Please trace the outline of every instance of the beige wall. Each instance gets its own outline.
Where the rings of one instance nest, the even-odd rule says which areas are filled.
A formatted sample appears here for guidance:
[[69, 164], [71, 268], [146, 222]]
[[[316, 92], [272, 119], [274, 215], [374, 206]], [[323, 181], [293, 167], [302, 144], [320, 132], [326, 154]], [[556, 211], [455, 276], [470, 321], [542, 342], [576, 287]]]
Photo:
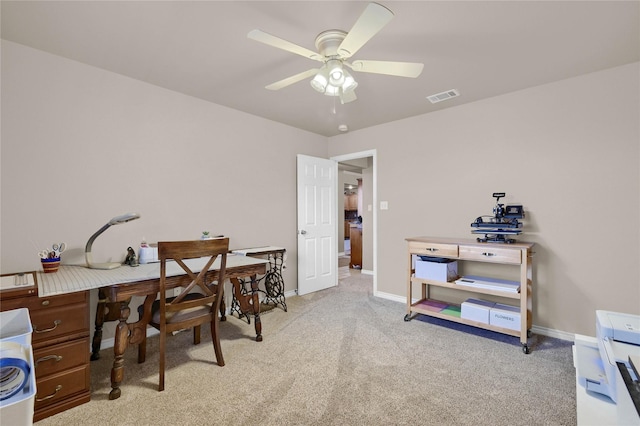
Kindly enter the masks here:
[[198, 238], [204, 230], [229, 236], [232, 248], [271, 245], [286, 247], [289, 259], [285, 273], [285, 291], [297, 289], [296, 182], [296, 153], [327, 157], [326, 138], [213, 104], [3, 40], [2, 45], [1, 254], [0, 272], [5, 273], [40, 269], [37, 251], [64, 240], [69, 248], [63, 256], [63, 263], [84, 263], [84, 246], [90, 236], [113, 217], [131, 211], [139, 212], [142, 219], [110, 228], [92, 245], [95, 262], [123, 260], [128, 246], [137, 247], [143, 237], [150, 241]]
[[582, 76], [331, 138], [329, 142], [329, 156], [377, 149], [378, 201], [389, 201], [389, 210], [378, 212], [378, 291], [395, 295], [406, 295], [406, 237], [428, 235], [471, 238], [470, 223], [478, 216], [492, 213], [494, 192], [507, 192], [505, 203], [523, 203], [526, 213], [523, 240], [535, 242], [534, 326], [574, 333], [595, 335], [595, 309], [602, 309], [640, 314], [640, 234], [639, 229], [640, 207], [640, 156], [639, 63]]

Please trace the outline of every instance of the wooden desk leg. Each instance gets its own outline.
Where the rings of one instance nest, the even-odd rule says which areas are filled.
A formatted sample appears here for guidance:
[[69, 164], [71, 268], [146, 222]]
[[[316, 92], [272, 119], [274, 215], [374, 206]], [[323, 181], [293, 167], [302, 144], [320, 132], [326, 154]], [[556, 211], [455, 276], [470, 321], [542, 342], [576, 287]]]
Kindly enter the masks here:
[[[90, 358], [92, 361], [100, 359], [100, 354], [102, 335], [103, 324], [106, 322], [115, 321], [119, 320], [120, 316], [120, 308], [121, 304], [118, 302], [109, 302], [107, 295], [103, 288], [100, 288], [98, 296], [99, 300], [98, 301], [95, 320], [95, 329], [92, 344], [92, 354]], [[131, 299], [130, 297], [125, 303], [128, 305]]]
[[236, 278], [231, 278], [230, 280], [233, 286], [233, 291], [237, 301], [240, 305], [240, 309], [243, 314], [250, 313], [254, 313], [254, 321], [256, 333], [256, 341], [260, 342], [263, 340], [261, 332], [261, 322], [259, 314], [260, 308], [258, 293], [258, 283], [256, 279], [256, 275], [251, 275], [251, 294], [243, 294], [242, 288], [242, 283]]
[[261, 332], [262, 329], [260, 315], [260, 306], [258, 288], [258, 283], [256, 279], [256, 275], [251, 275], [251, 288], [252, 290], [251, 295], [252, 305], [254, 316], [254, 321], [256, 333], [256, 341], [260, 342], [263, 340]]
[[128, 345], [129, 329], [127, 322], [130, 312], [127, 302], [122, 302], [120, 310], [120, 319], [115, 331], [114, 354], [114, 361], [111, 373], [111, 383], [112, 389], [109, 395], [110, 400], [116, 399], [120, 397], [121, 393], [120, 385], [124, 376], [124, 353]]
[[93, 338], [92, 343], [92, 354], [89, 360], [98, 360], [100, 357], [99, 351], [100, 351], [102, 336], [102, 328], [104, 323], [106, 306], [106, 301], [107, 297], [103, 289], [100, 287], [98, 295], [98, 301], [95, 320], [95, 329]]

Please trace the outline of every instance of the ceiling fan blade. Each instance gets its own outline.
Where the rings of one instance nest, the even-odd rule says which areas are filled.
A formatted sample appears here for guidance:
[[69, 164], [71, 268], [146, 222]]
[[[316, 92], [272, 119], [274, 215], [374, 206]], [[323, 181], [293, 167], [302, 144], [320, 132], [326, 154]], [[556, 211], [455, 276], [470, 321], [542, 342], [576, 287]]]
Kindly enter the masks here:
[[322, 61], [323, 58], [318, 53], [305, 48], [257, 29], [254, 29], [247, 34], [247, 37], [251, 39], [277, 48], [314, 60]]
[[357, 98], [356, 93], [355, 95], [355, 90], [348, 91], [350, 92], [340, 94], [340, 98], [341, 104], [345, 104], [356, 100]]
[[390, 10], [383, 6], [376, 3], [370, 3], [358, 19], [338, 48], [338, 53], [344, 58], [348, 58], [352, 56], [368, 41], [377, 33], [393, 18], [394, 14]]
[[346, 62], [343, 62], [355, 71], [361, 72], [382, 74], [389, 75], [415, 78], [419, 76], [423, 70], [424, 64], [420, 63], [401, 62], [383, 61], [358, 60], [350, 64]]
[[294, 75], [279, 81], [271, 84], [265, 87], [266, 89], [271, 90], [278, 90], [298, 82], [306, 78], [313, 76], [320, 71], [317, 69], [311, 69], [295, 75]]

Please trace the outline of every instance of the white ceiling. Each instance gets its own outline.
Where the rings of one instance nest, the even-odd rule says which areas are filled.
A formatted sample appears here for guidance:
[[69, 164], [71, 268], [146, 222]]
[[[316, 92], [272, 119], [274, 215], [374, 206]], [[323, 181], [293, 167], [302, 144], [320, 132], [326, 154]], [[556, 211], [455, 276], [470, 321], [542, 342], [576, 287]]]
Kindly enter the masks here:
[[[268, 91], [263, 86], [317, 66], [317, 62], [247, 39], [247, 32], [256, 28], [313, 50], [316, 34], [328, 29], [349, 30], [369, 2], [354, 1], [48, 1], [1, 1], [1, 30], [2, 38], [232, 108], [326, 136], [339, 135], [338, 125], [347, 124], [352, 131], [640, 60], [640, 1], [381, 1], [395, 13], [395, 18], [351, 58], [425, 63], [424, 72], [416, 79], [353, 72], [358, 84], [356, 101], [343, 106], [333, 98], [315, 92], [306, 80], [278, 91]], [[427, 101], [426, 96], [456, 88], [461, 97], [433, 105]]]

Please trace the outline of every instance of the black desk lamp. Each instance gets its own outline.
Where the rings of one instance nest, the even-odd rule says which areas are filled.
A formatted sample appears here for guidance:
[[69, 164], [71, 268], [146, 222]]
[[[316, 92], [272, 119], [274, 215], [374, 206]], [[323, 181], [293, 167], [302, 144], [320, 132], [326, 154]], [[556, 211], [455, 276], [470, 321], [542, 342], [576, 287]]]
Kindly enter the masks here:
[[115, 217], [112, 219], [95, 233], [91, 236], [86, 245], [85, 250], [85, 256], [87, 267], [93, 269], [114, 269], [120, 267], [121, 263], [116, 262], [108, 263], [93, 263], [91, 251], [94, 240], [102, 233], [111, 226], [128, 222], [140, 218], [139, 213], [128, 213], [123, 215]]

